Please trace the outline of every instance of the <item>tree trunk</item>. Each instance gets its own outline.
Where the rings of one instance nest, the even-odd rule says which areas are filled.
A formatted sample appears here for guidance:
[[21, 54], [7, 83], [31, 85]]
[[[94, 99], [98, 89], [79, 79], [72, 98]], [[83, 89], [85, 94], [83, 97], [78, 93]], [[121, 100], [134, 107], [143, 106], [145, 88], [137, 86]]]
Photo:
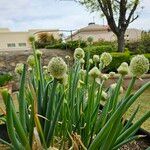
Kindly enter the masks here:
[[125, 37], [124, 39], [125, 33], [124, 32], [122, 33], [120, 33], [117, 37], [118, 48], [118, 52], [123, 52], [125, 48]]

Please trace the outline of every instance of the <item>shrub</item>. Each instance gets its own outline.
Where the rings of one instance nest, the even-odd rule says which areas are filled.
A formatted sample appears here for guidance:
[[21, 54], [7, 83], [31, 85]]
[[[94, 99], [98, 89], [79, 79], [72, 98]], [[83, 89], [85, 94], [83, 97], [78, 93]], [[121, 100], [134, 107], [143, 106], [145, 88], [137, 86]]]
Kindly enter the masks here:
[[43, 33], [39, 33], [37, 37], [37, 40], [35, 42], [35, 46], [37, 49], [42, 48], [44, 48], [48, 45], [53, 45], [58, 43], [60, 41], [56, 39], [55, 39], [53, 35], [54, 34]]
[[145, 32], [143, 33], [142, 34], [140, 44], [139, 49], [145, 53], [150, 53], [150, 32]]
[[111, 53], [112, 57], [112, 61], [110, 65], [107, 67], [105, 71], [107, 72], [114, 71], [116, 72], [118, 67], [122, 64], [121, 63], [125, 62], [129, 63], [131, 58], [131, 55], [128, 53]]
[[12, 75], [8, 73], [2, 73], [1, 71], [0, 76], [0, 87], [1, 87], [9, 83], [12, 79]]
[[113, 46], [107, 45], [103, 45], [101, 46], [89, 46], [85, 48], [84, 47], [85, 52], [88, 52], [92, 55], [99, 55], [103, 53], [104, 52], [112, 52], [115, 50], [111, 47]]
[[150, 51], [150, 41], [149, 43], [150, 39], [150, 33], [148, 32], [143, 32], [141, 35], [141, 39], [139, 41], [135, 41], [127, 42], [126, 44], [126, 48], [127, 48], [132, 52], [135, 54], [149, 53]]
[[70, 50], [74, 50], [79, 47], [83, 48], [87, 46], [87, 43], [84, 41], [79, 40], [75, 41], [69, 41], [65, 43], [60, 43], [52, 45], [49, 45], [44, 48], [51, 49], [62, 49], [66, 50], [66, 49]]

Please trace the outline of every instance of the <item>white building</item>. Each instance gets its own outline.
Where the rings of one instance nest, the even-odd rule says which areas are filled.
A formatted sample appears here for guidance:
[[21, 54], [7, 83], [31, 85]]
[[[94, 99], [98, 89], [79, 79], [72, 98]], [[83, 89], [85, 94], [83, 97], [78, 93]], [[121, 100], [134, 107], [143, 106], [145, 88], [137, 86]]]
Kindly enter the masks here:
[[[92, 37], [94, 42], [103, 40], [106, 41], [112, 41], [116, 40], [116, 35], [110, 30], [109, 26], [104, 25], [100, 25], [93, 23], [89, 23], [89, 25], [80, 29], [75, 32], [65, 40], [80, 40], [78, 39], [82, 40], [87, 41], [88, 37]], [[131, 41], [135, 41], [141, 38], [141, 32], [143, 31], [136, 29], [129, 29], [126, 31], [125, 38], [125, 39]]]
[[50, 29], [49, 30], [39, 29], [28, 30], [27, 32], [15, 32], [11, 31], [7, 28], [0, 28], [0, 50], [27, 50], [31, 49], [31, 46], [28, 40], [30, 36], [34, 36], [33, 35], [36, 37], [39, 33], [45, 33], [45, 32], [50, 34], [54, 34], [53, 35], [55, 39], [59, 39], [60, 37], [59, 31], [57, 28], [56, 30]]

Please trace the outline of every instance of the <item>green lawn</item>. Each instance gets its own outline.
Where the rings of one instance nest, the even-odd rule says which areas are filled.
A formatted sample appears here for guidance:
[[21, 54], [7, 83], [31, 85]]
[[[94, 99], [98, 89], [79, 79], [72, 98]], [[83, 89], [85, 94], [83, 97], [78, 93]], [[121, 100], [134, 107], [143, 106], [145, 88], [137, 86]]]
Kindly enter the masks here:
[[[137, 107], [139, 105], [140, 105], [139, 112], [138, 112], [136, 117], [134, 121], [134, 122], [139, 118], [143, 116], [141, 115], [144, 115], [149, 109], [150, 111], [150, 89], [149, 89], [143, 93], [131, 107], [129, 110], [127, 114], [127, 118], [131, 117], [130, 116]], [[150, 132], [150, 118], [142, 125], [142, 129], [143, 128], [148, 131]]]

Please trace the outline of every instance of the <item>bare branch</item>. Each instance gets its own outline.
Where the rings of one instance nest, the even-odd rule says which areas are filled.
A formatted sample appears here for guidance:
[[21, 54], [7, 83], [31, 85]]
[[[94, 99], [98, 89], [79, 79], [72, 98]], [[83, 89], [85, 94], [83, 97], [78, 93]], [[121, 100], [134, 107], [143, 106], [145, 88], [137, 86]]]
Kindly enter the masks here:
[[139, 0], [135, 0], [133, 8], [132, 8], [128, 17], [126, 21], [127, 25], [127, 26], [132, 22], [134, 21], [131, 21], [131, 19], [135, 11], [136, 10], [139, 3]]

